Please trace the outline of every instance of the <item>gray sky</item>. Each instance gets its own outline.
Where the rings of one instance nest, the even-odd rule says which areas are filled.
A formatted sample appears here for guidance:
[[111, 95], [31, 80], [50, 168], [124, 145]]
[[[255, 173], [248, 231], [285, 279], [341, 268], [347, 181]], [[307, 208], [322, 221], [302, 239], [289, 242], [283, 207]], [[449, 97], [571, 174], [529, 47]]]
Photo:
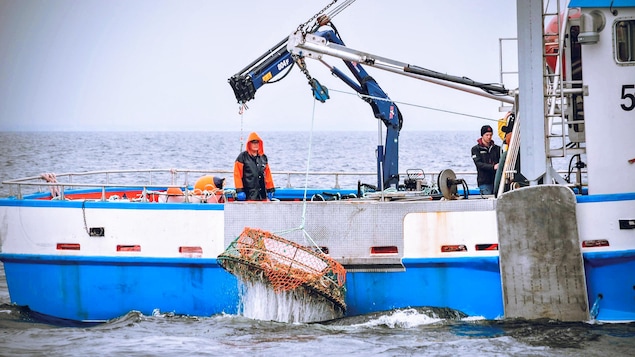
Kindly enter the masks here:
[[[293, 31], [330, 1], [279, 1], [148, 0], [0, 0], [0, 131], [15, 130], [41, 131], [56, 130], [171, 130], [263, 131], [310, 130], [313, 119], [314, 130], [376, 130], [377, 123], [368, 104], [351, 94], [351, 90], [317, 61], [307, 60], [309, 72], [331, 91], [331, 100], [315, 105], [306, 79], [297, 68], [281, 82], [261, 88], [242, 117], [227, 79]], [[499, 38], [516, 37], [516, 2], [511, 0], [455, 0], [439, 1], [417, 0], [358, 0], [333, 20], [348, 47], [452, 75], [465, 76], [480, 82], [499, 82]], [[499, 102], [471, 95], [395, 74], [368, 67], [368, 71], [399, 106], [404, 116], [404, 130], [476, 130], [490, 121], [423, 108], [428, 107], [494, 119], [501, 117]], [[516, 70], [515, 55], [506, 50], [505, 70]], [[327, 58], [328, 63], [346, 71], [341, 60]], [[509, 78], [505, 85], [516, 88], [516, 80]], [[515, 44], [508, 41], [506, 47], [515, 51]]]

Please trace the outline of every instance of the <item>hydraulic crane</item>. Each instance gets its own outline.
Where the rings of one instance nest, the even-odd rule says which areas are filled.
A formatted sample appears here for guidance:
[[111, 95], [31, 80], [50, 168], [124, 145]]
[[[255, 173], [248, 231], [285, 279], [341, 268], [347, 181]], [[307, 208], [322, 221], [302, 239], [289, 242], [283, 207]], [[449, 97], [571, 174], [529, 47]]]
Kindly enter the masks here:
[[[297, 64], [306, 76], [312, 89], [314, 97], [322, 102], [328, 99], [328, 89], [309, 75], [304, 59], [310, 58], [322, 61], [322, 55], [328, 55], [341, 59], [352, 74], [354, 79], [335, 67], [327, 65], [332, 73], [360, 95], [371, 107], [375, 118], [381, 120], [386, 129], [384, 144], [378, 142], [377, 151], [377, 190], [383, 190], [390, 187], [399, 188], [398, 150], [399, 146], [399, 134], [403, 124], [403, 117], [397, 106], [367, 72], [362, 65], [367, 65], [469, 92], [501, 101], [514, 103], [508, 90], [501, 85], [476, 82], [468, 78], [452, 76], [351, 49], [346, 47], [333, 23], [327, 15], [320, 15], [311, 31], [304, 31], [299, 29], [289, 37], [282, 40], [228, 80], [239, 104], [244, 104], [253, 99], [257, 90], [266, 84], [278, 82], [288, 74], [293, 66]], [[480, 91], [465, 87], [479, 87]]]

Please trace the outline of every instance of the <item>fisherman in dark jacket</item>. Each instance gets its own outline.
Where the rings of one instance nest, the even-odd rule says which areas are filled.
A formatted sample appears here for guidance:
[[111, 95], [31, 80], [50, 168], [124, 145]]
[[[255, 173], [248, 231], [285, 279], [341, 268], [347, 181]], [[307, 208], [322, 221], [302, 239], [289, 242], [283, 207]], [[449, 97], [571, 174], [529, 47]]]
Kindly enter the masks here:
[[492, 126], [484, 125], [481, 129], [481, 137], [477, 141], [477, 145], [473, 146], [471, 150], [471, 154], [477, 169], [477, 183], [482, 195], [490, 195], [494, 193], [494, 183], [496, 172], [498, 168], [500, 157], [500, 147], [494, 143], [492, 138], [493, 132]]
[[260, 137], [253, 131], [249, 136], [246, 145], [246, 150], [240, 153], [237, 158], [234, 165], [234, 182], [237, 194], [237, 200], [241, 201], [248, 200], [272, 200], [275, 188], [267, 157], [264, 153], [264, 144]]

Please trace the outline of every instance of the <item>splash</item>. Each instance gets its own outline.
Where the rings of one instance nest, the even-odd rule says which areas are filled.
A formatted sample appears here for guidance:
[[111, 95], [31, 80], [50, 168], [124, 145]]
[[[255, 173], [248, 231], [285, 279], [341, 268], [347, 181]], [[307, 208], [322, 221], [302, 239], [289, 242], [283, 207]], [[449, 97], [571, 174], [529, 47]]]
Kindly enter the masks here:
[[405, 329], [429, 325], [445, 324], [451, 321], [465, 321], [471, 317], [460, 311], [448, 308], [434, 307], [422, 307], [402, 308], [393, 310], [381, 311], [361, 315], [351, 316], [324, 322], [323, 324], [330, 325], [368, 328], [381, 327], [392, 329]]
[[240, 299], [239, 314], [245, 317], [260, 320], [293, 323], [316, 322], [329, 320], [341, 317], [341, 310], [335, 306], [332, 302], [316, 294], [311, 294], [304, 289], [298, 289], [287, 291], [275, 292], [270, 285], [262, 281], [254, 279], [242, 282], [240, 288]]
[[218, 256], [218, 263], [226, 270], [239, 278], [241, 286], [239, 311], [246, 317], [262, 320], [269, 320], [281, 322], [317, 322], [341, 317], [345, 310], [345, 286], [346, 272], [342, 265], [325, 254], [262, 230], [246, 227], [239, 237], [234, 240], [224, 252]]
[[422, 325], [429, 325], [441, 322], [444, 320], [432, 314], [423, 313], [414, 309], [393, 310], [392, 313], [379, 316], [375, 319], [371, 320], [362, 325], [369, 326], [385, 326], [391, 328], [410, 328]]

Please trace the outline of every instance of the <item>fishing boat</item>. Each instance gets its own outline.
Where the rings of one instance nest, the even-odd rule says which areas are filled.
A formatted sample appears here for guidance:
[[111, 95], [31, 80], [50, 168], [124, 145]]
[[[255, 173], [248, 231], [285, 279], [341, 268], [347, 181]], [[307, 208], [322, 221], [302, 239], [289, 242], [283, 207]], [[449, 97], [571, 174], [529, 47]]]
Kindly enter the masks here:
[[[247, 226], [283, 234], [285, 239], [310, 250], [316, 248], [346, 268], [344, 305], [348, 316], [406, 307], [445, 307], [488, 319], [515, 318], [622, 322], [635, 320], [635, 151], [630, 135], [635, 131], [635, 2], [631, 0], [572, 0], [568, 7], [548, 13], [541, 0], [517, 0], [519, 88], [513, 89], [451, 76], [346, 47], [329, 25], [341, 7], [335, 0], [291, 35], [229, 80], [239, 103], [246, 104], [260, 87], [296, 64], [308, 76], [316, 100], [328, 100], [328, 90], [309, 74], [305, 60], [342, 59], [356, 78], [352, 79], [333, 67], [332, 72], [360, 94], [385, 125], [377, 151], [377, 182], [348, 188], [277, 187], [274, 202], [238, 202], [233, 187], [213, 178], [225, 172], [176, 169], [47, 174], [2, 182], [12, 190], [12, 196], [0, 199], [0, 260], [4, 265], [11, 302], [56, 318], [87, 322], [107, 321], [135, 310], [148, 315], [157, 311], [196, 316], [240, 313], [240, 280], [221, 267], [218, 259]], [[366, 72], [366, 66], [460, 89], [507, 103], [514, 123], [495, 195], [484, 196], [472, 189], [450, 168], [439, 173], [435, 182], [426, 182], [416, 173], [400, 173], [397, 163], [401, 115], [397, 107]], [[565, 176], [553, 167], [555, 159], [571, 162]]]

